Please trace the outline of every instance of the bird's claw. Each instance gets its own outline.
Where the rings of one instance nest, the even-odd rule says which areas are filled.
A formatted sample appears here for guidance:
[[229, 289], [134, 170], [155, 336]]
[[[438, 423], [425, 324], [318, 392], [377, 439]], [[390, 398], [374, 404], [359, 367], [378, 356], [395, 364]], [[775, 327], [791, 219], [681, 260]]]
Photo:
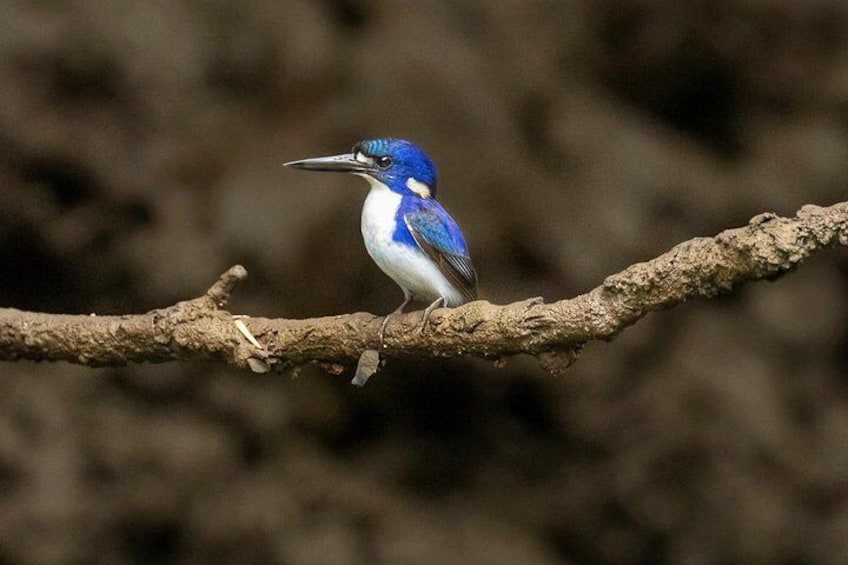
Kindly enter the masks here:
[[385, 330], [390, 319], [397, 314], [401, 314], [406, 305], [410, 302], [412, 298], [411, 294], [405, 296], [404, 302], [394, 311], [390, 313], [384, 318], [378, 333], [378, 337], [380, 349], [384, 349], [386, 347], [384, 339]]
[[425, 309], [422, 318], [417, 326], [418, 334], [423, 335], [430, 317], [433, 311], [444, 304], [444, 298], [441, 297], [437, 299]]
[[384, 339], [385, 330], [387, 326], [389, 319], [395, 314], [390, 312], [384, 319], [381, 325], [380, 329], [378, 333], [378, 337], [380, 349], [384, 349], [386, 347]]

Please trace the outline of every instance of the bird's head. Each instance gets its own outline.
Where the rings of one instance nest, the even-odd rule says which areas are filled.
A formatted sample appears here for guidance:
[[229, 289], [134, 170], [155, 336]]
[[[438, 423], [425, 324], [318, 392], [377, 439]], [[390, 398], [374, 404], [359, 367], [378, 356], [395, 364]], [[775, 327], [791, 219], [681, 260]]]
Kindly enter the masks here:
[[285, 165], [306, 170], [353, 173], [366, 177], [372, 185], [375, 181], [402, 195], [423, 198], [435, 198], [437, 176], [435, 164], [423, 150], [411, 142], [399, 139], [376, 139], [362, 141], [356, 144], [350, 153], [325, 157], [312, 158], [285, 163]]

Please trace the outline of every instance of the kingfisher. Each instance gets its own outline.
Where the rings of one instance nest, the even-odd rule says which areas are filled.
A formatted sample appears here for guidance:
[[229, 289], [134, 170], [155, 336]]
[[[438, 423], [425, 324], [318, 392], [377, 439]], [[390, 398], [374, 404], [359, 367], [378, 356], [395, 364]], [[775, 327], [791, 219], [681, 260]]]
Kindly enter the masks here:
[[379, 268], [400, 286], [405, 298], [400, 306], [384, 318], [377, 337], [384, 348], [384, 333], [391, 317], [400, 314], [413, 299], [429, 302], [418, 325], [418, 332], [423, 332], [433, 310], [441, 306], [454, 307], [477, 299], [477, 274], [470, 257], [466, 241], [457, 223], [436, 199], [437, 171], [434, 162], [421, 148], [407, 140], [388, 138], [362, 141], [354, 145], [350, 153], [292, 161], [283, 165], [305, 170], [350, 173], [363, 177], [370, 186], [361, 214], [361, 230], [367, 251]]

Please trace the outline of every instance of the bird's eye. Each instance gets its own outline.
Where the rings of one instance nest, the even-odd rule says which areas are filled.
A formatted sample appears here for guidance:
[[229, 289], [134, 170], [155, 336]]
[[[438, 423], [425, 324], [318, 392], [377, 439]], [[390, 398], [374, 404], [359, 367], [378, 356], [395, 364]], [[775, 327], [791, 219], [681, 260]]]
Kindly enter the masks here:
[[392, 166], [393, 161], [391, 157], [387, 156], [382, 156], [375, 159], [375, 162], [380, 169], [385, 170]]

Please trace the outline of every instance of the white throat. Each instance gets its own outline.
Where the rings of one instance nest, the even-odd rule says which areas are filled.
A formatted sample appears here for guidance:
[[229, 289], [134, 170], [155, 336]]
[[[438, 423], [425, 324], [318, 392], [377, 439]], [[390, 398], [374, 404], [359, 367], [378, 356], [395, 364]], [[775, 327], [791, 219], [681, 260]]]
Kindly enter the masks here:
[[367, 174], [361, 174], [369, 183], [370, 189], [363, 206], [361, 221], [361, 228], [366, 247], [374, 260], [380, 263], [374, 252], [379, 247], [386, 242], [393, 240], [396, 224], [395, 218], [402, 201], [401, 195], [392, 191], [383, 183]]

